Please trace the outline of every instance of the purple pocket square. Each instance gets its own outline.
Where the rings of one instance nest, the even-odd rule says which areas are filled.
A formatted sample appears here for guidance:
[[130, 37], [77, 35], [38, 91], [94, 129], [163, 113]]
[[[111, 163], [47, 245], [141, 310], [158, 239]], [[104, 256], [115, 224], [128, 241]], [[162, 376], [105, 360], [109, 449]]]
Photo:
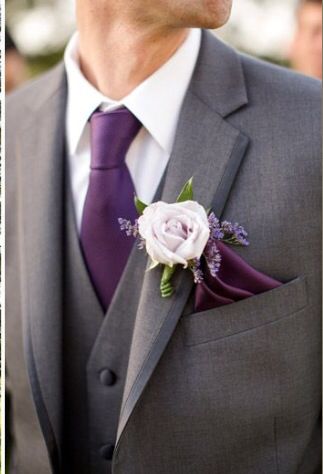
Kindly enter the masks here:
[[221, 254], [222, 260], [220, 269], [216, 277], [212, 277], [208, 271], [204, 268], [204, 279], [202, 283], [196, 285], [194, 301], [194, 312], [200, 312], [215, 308], [238, 301], [263, 292], [276, 288], [282, 284], [282, 283], [258, 271], [252, 267], [228, 246], [218, 241], [218, 247]]

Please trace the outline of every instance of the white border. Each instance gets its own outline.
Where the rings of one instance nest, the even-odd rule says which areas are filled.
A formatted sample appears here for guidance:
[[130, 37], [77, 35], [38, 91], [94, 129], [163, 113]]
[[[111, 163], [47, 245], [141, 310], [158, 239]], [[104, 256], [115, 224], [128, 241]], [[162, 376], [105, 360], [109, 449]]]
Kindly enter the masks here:
[[0, 121], [1, 129], [1, 146], [0, 150], [1, 168], [1, 195], [0, 199], [1, 207], [0, 252], [1, 250], [1, 295], [0, 299], [1, 315], [1, 377], [0, 381], [1, 409], [1, 474], [5, 474], [6, 469], [5, 462], [5, 270], [5, 211], [5, 152], [4, 154], [5, 146], [5, 67], [5, 0], [0, 0], [1, 32], [0, 40], [1, 68], [1, 93], [0, 91], [1, 113]]

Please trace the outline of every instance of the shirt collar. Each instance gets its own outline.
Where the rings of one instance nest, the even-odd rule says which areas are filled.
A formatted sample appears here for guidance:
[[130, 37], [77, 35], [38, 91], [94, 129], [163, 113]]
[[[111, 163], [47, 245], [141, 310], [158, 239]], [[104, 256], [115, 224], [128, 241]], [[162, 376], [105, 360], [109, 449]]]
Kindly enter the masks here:
[[171, 153], [178, 119], [183, 101], [189, 85], [196, 64], [201, 42], [201, 29], [191, 29], [189, 34], [185, 41], [175, 53], [165, 64], [133, 90], [129, 95], [117, 102], [103, 95], [85, 78], [80, 69], [78, 55], [78, 33], [74, 34], [66, 47], [64, 59], [67, 74], [68, 88], [68, 96], [66, 121], [68, 148], [71, 154], [75, 153], [87, 122], [92, 113], [100, 106], [103, 110], [111, 110], [123, 105], [129, 109], [140, 121], [146, 129], [162, 148], [169, 154]]

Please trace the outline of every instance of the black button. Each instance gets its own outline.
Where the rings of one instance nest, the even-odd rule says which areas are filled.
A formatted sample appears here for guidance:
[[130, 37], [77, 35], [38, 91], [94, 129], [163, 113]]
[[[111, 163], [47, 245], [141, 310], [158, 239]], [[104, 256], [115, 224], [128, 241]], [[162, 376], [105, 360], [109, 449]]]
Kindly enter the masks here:
[[100, 380], [103, 385], [107, 386], [111, 386], [115, 384], [117, 379], [116, 375], [111, 370], [107, 369], [103, 369], [100, 373]]
[[100, 454], [103, 459], [107, 460], [111, 460], [113, 456], [114, 449], [114, 445], [108, 444], [109, 445], [105, 445], [100, 448]]

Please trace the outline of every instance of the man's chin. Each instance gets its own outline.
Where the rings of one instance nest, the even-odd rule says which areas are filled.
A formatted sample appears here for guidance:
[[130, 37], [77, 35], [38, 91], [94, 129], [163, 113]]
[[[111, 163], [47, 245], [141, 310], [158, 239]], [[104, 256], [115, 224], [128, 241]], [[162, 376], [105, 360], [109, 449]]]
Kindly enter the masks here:
[[231, 11], [230, 2], [220, 10], [218, 5], [216, 9], [216, 5], [213, 1], [212, 4], [210, 3], [203, 13], [199, 15], [192, 16], [191, 21], [191, 27], [201, 28], [208, 29], [216, 29], [221, 27], [225, 25], [228, 21], [231, 15]]
[[190, 24], [185, 24], [186, 27], [194, 28], [211, 29], [217, 29], [223, 26], [228, 22], [230, 15], [229, 15], [225, 18], [221, 19], [217, 18], [218, 19], [206, 18], [202, 18], [198, 21], [196, 18], [192, 20]]
[[219, 19], [212, 21], [212, 19], [207, 19], [209, 20], [205, 21], [203, 25], [201, 25], [201, 28], [208, 29], [217, 29], [223, 26], [228, 22], [229, 18], [229, 15], [228, 17], [220, 21], [219, 20]]
[[205, 14], [204, 15], [208, 24], [213, 28], [217, 28], [223, 26], [228, 20], [230, 16], [232, 7], [232, 0], [204, 0], [204, 4], [205, 6], [204, 10]]

